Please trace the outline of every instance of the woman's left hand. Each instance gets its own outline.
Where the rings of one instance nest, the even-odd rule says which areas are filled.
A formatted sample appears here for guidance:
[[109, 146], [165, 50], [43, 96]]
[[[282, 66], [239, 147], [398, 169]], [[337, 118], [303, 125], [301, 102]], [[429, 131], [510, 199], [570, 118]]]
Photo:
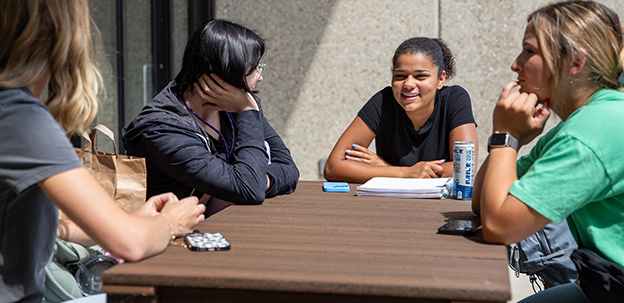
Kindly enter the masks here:
[[503, 133], [507, 133], [511, 135], [519, 141], [520, 146], [528, 143], [542, 133], [546, 122], [550, 116], [550, 111], [545, 104], [540, 110], [535, 110], [538, 103], [538, 96], [532, 93], [524, 93], [517, 91], [512, 93], [511, 90], [518, 85], [517, 82], [509, 82], [503, 89], [495, 108], [493, 116], [493, 131]]
[[345, 159], [368, 164], [375, 166], [390, 166], [389, 164], [376, 154], [364, 147], [356, 144], [352, 144], [353, 149], [345, 150], [346, 155]]

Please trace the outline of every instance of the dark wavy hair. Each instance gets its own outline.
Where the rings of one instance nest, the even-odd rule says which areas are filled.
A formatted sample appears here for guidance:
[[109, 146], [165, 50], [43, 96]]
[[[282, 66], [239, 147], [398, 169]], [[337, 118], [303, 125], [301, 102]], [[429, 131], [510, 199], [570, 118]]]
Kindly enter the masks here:
[[175, 86], [171, 89], [176, 95], [180, 96], [188, 90], [193, 90], [193, 84], [201, 75], [214, 73], [226, 82], [247, 92], [251, 92], [245, 80], [255, 69], [265, 52], [265, 41], [257, 34], [251, 30], [240, 25], [226, 20], [216, 19], [204, 24], [195, 32], [187, 43], [183, 57], [182, 68], [175, 78]]
[[442, 73], [442, 71], [446, 71], [446, 78], [451, 79], [455, 74], [455, 62], [454, 57], [450, 49], [442, 39], [438, 38], [416, 37], [405, 40], [398, 48], [397, 48], [392, 60], [393, 69], [399, 56], [405, 54], [422, 54], [430, 58], [431, 62], [438, 67], [438, 78]]

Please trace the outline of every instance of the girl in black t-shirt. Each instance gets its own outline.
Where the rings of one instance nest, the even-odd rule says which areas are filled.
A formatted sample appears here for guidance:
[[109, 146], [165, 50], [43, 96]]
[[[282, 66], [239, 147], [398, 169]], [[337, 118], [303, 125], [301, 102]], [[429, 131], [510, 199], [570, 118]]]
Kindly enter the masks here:
[[[394, 53], [391, 85], [378, 92], [367, 102], [340, 138], [328, 158], [323, 174], [327, 180], [362, 183], [374, 177], [436, 178], [452, 176], [452, 165], [451, 156], [454, 141], [465, 141], [478, 142], [475, 123], [472, 113], [469, 95], [464, 89], [458, 86], [445, 86], [446, 79], [450, 79], [454, 74], [454, 59], [452, 53], [443, 40], [420, 37], [405, 40]], [[377, 153], [372, 152], [368, 148], [374, 138], [376, 141]], [[479, 145], [475, 144], [475, 156]]]

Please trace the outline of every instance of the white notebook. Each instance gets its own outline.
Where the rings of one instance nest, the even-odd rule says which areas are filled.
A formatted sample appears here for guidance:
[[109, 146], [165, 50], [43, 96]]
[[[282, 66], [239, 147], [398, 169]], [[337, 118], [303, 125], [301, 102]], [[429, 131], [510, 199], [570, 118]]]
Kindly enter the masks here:
[[430, 179], [410, 178], [400, 178], [376, 177], [371, 179], [362, 185], [357, 187], [356, 195], [361, 196], [385, 196], [392, 197], [415, 198], [447, 198], [452, 191], [453, 187], [453, 178], [434, 178]]

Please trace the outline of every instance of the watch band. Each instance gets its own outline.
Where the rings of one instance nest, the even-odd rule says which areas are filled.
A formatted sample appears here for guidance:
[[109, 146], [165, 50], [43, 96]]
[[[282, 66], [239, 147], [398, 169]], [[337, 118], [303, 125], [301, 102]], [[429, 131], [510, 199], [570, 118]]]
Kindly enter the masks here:
[[491, 147], [510, 147], [514, 148], [514, 150], [518, 151], [519, 145], [517, 139], [512, 136], [512, 135], [505, 133], [500, 133], [496, 132], [490, 136], [488, 142], [488, 152], [490, 151]]

